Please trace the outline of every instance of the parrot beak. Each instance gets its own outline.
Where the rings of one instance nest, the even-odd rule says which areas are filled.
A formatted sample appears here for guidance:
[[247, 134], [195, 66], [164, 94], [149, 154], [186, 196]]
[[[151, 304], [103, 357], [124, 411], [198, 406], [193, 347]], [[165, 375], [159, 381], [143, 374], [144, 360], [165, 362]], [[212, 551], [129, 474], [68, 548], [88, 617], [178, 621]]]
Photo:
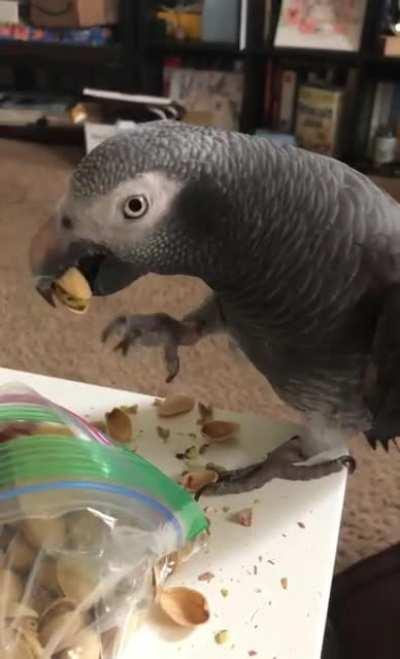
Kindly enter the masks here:
[[133, 265], [116, 256], [107, 248], [88, 241], [78, 240], [71, 242], [64, 236], [59, 236], [55, 220], [51, 219], [42, 226], [32, 240], [30, 251], [30, 260], [31, 270], [38, 293], [51, 305], [55, 306], [53, 295], [54, 283], [68, 268], [77, 267], [87, 280], [94, 296], [100, 296], [110, 295], [124, 288], [133, 282], [138, 276]]

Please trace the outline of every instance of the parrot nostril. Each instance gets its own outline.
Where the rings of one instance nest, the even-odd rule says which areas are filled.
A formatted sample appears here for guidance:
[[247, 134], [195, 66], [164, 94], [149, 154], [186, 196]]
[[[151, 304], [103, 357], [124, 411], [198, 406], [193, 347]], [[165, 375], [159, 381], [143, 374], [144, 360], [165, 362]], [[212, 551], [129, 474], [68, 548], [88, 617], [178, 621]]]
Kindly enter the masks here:
[[63, 216], [61, 221], [62, 225], [62, 227], [68, 230], [71, 230], [73, 227], [73, 223], [72, 219], [68, 216]]

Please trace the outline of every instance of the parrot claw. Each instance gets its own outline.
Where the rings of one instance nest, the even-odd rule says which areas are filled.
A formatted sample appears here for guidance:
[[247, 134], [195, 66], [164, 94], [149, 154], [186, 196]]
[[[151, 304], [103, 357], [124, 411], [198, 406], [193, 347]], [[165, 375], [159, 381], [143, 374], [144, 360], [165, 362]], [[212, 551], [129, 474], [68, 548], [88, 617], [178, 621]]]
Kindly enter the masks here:
[[275, 478], [296, 481], [307, 481], [317, 479], [340, 471], [344, 466], [348, 467], [350, 474], [354, 471], [356, 464], [353, 456], [345, 455], [321, 463], [311, 464], [304, 464], [305, 457], [302, 450], [300, 436], [295, 436], [269, 454], [266, 459], [256, 464], [229, 471], [219, 472], [217, 482], [205, 486], [196, 492], [196, 501], [204, 494], [211, 495], [236, 494], [251, 491], [259, 488]]
[[102, 332], [102, 342], [106, 343], [111, 336], [118, 335], [123, 337], [114, 347], [114, 351], [119, 351], [126, 357], [130, 348], [136, 345], [149, 346], [153, 347], [160, 346], [164, 348], [164, 356], [168, 374], [166, 382], [170, 382], [178, 375], [180, 364], [178, 350], [179, 345], [190, 345], [196, 342], [201, 336], [195, 323], [191, 321], [179, 321], [166, 314], [160, 314], [145, 315], [119, 316], [111, 321]]
[[102, 343], [106, 343], [107, 341], [112, 335], [117, 334], [125, 329], [127, 324], [128, 319], [127, 316], [119, 316], [109, 323], [103, 331], [101, 337]]
[[350, 455], [343, 455], [336, 459], [337, 463], [341, 465], [347, 467], [349, 473], [352, 474], [355, 472], [357, 465], [356, 461], [354, 457]]

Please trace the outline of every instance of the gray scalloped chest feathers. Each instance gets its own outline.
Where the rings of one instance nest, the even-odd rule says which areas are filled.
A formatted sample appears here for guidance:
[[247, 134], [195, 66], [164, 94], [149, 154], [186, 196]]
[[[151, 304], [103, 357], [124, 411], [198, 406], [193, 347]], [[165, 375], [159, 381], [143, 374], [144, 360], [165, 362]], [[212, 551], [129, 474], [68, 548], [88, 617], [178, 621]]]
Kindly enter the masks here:
[[142, 262], [143, 272], [183, 273], [202, 277], [217, 294], [225, 326], [252, 363], [261, 371], [284, 400], [309, 415], [320, 414], [331, 427], [366, 431], [370, 441], [387, 440], [400, 432], [400, 291], [400, 206], [365, 177], [338, 161], [291, 147], [278, 148], [265, 139], [211, 129], [157, 121], [105, 143], [85, 159], [74, 174], [71, 190], [75, 203], [87, 203], [106, 195], [140, 174], [159, 173], [177, 187], [163, 221], [142, 244], [125, 246], [132, 261]]

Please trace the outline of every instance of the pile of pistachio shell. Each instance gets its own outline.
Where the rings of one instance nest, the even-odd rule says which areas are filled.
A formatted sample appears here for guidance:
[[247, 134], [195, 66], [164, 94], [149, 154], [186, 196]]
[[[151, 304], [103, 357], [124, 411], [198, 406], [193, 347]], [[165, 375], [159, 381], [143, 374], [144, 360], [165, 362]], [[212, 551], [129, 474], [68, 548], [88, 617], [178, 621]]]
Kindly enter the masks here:
[[0, 536], [1, 557], [0, 572], [0, 658], [6, 659], [116, 659], [122, 656], [121, 651], [138, 625], [137, 601], [132, 574], [126, 574], [122, 581], [110, 580], [110, 568], [101, 552], [111, 531], [102, 518], [84, 510], [53, 518], [32, 518], [3, 525]]

